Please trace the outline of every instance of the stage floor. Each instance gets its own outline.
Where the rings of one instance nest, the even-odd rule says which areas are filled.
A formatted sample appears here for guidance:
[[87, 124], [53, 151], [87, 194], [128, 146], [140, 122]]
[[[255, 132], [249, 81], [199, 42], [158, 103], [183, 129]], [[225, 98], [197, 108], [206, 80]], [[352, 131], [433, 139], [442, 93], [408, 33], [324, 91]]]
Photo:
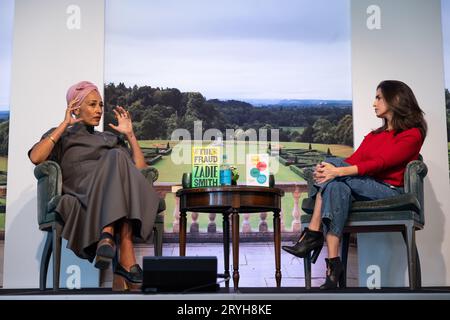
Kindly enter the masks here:
[[[239, 285], [242, 287], [253, 287], [270, 288], [276, 287], [275, 274], [274, 247], [272, 242], [246, 243], [240, 243], [239, 254], [239, 268], [240, 276]], [[281, 249], [281, 261], [282, 287], [304, 287], [304, 274], [303, 259], [298, 258], [287, 253]], [[186, 256], [216, 256], [218, 260], [218, 273], [223, 273], [224, 266], [223, 259], [223, 245], [219, 243], [187, 243]], [[349, 251], [347, 279], [347, 285], [351, 287], [358, 287], [358, 273], [357, 250], [356, 246], [351, 246]], [[325, 282], [326, 267], [325, 260], [327, 253], [325, 245], [319, 257], [312, 269], [312, 286], [319, 286]], [[135, 249], [137, 260], [141, 261], [144, 256], [153, 256], [153, 247], [148, 245], [137, 245]], [[172, 243], [165, 243], [163, 249], [163, 256], [170, 256], [174, 257], [179, 256], [179, 248], [178, 244]], [[112, 271], [109, 269], [102, 273], [100, 281], [102, 287], [110, 288], [112, 285]], [[232, 264], [231, 249], [230, 251], [230, 264]], [[290, 242], [282, 242], [288, 245], [293, 244]], [[222, 282], [221, 287], [225, 287]]]
[[41, 291], [37, 289], [0, 289], [0, 300], [184, 300], [188, 301], [213, 300], [331, 300], [450, 300], [450, 287], [428, 287], [412, 291], [407, 288], [386, 288], [375, 290], [370, 290], [366, 288], [349, 288], [336, 290], [332, 290], [324, 292], [316, 288], [309, 290], [303, 288], [293, 287], [271, 288], [249, 287], [242, 287], [235, 293], [233, 289], [221, 288], [218, 292], [210, 293], [165, 293], [153, 294], [113, 292], [108, 288], [98, 288], [74, 290], [62, 289], [56, 292], [51, 290]]
[[[350, 248], [349, 257], [348, 288], [340, 290], [323, 292], [316, 288], [323, 283], [326, 269], [324, 262], [326, 255], [326, 249], [322, 250], [320, 257], [312, 270], [312, 286], [317, 287], [307, 291], [304, 286], [303, 261], [282, 251], [282, 288], [275, 288], [273, 248], [273, 243], [242, 243], [240, 247], [240, 286], [239, 293], [225, 287], [222, 282], [219, 292], [211, 293], [160, 294], [120, 293], [111, 291], [112, 271], [108, 270], [102, 273], [100, 278], [101, 288], [86, 288], [79, 290], [60, 289], [57, 293], [51, 290], [41, 291], [37, 289], [0, 289], [0, 300], [163, 300], [289, 300], [429, 300], [450, 300], [450, 287], [426, 287], [416, 291], [411, 291], [406, 288], [386, 288], [378, 290], [370, 290], [366, 288], [358, 288], [357, 250], [354, 246]], [[219, 273], [223, 272], [223, 250], [221, 244], [207, 243], [209, 244], [187, 244], [187, 255], [198, 256], [217, 256], [219, 264]], [[151, 245], [136, 245], [136, 254], [139, 261], [144, 256], [153, 256], [153, 250]], [[164, 256], [178, 256], [178, 244], [164, 244]], [[0, 281], [2, 276], [3, 256], [3, 241], [0, 241]]]
[[[244, 243], [240, 243], [239, 262], [240, 279], [239, 284], [243, 287], [276, 287], [275, 274], [274, 249], [273, 242]], [[304, 287], [304, 276], [303, 259], [298, 258], [291, 255], [282, 250], [281, 257], [282, 287]], [[188, 243], [187, 248], [186, 255], [191, 256], [216, 256], [218, 259], [218, 273], [223, 273], [223, 245], [219, 243]], [[312, 270], [312, 286], [320, 286], [325, 280], [326, 266], [325, 264], [326, 250], [325, 246]], [[349, 252], [347, 284], [353, 287], [358, 286], [358, 276], [357, 253], [356, 247], [351, 246]], [[154, 256], [153, 245], [141, 244], [136, 244], [135, 251], [137, 260], [141, 263], [144, 256]], [[111, 288], [112, 284], [112, 271], [110, 267], [109, 269], [101, 272], [100, 279], [100, 287]], [[163, 249], [163, 256], [179, 256], [179, 248], [178, 244], [172, 243], [165, 243]], [[3, 252], [4, 242], [0, 240], [0, 287], [2, 287], [3, 281]], [[291, 242], [283, 242], [283, 244], [291, 245]], [[233, 258], [230, 255], [230, 264]], [[221, 287], [225, 287], [222, 283]]]

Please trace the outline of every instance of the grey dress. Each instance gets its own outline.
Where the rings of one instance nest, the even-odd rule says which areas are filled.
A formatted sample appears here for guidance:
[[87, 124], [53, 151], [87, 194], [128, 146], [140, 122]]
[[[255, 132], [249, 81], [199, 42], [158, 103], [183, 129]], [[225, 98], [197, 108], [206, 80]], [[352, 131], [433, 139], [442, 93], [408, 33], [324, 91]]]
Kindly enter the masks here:
[[[123, 218], [131, 219], [134, 236], [146, 240], [151, 236], [159, 202], [159, 198], [155, 190], [136, 167], [132, 159], [130, 150], [123, 139], [113, 133], [94, 131], [93, 127], [80, 123], [68, 128], [57, 142], [48, 159], [55, 161], [61, 165], [63, 180], [63, 195], [56, 210], [64, 221], [62, 236], [68, 240], [67, 247], [73, 251], [76, 255], [92, 262], [95, 257], [96, 246], [104, 227]], [[55, 129], [51, 129], [41, 138], [45, 138]]]

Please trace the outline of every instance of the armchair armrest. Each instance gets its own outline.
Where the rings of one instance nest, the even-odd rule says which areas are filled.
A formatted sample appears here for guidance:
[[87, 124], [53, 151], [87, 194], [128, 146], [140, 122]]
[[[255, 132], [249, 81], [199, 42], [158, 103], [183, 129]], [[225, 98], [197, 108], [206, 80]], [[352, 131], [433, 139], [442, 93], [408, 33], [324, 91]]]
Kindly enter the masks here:
[[157, 169], [149, 166], [150, 167], [148, 167], [141, 169], [141, 173], [145, 176], [147, 180], [153, 184], [158, 178], [159, 177], [159, 173]]
[[38, 223], [40, 226], [49, 222], [49, 215], [50, 211], [53, 211], [57, 199], [59, 199], [62, 193], [62, 175], [60, 165], [53, 161], [45, 161], [34, 168], [34, 174], [37, 179], [37, 205]]
[[427, 174], [428, 170], [426, 165], [423, 161], [419, 160], [415, 160], [408, 163], [404, 175], [404, 189], [405, 193], [409, 193], [415, 196], [419, 202], [420, 206], [420, 220], [423, 225], [424, 223], [424, 195], [423, 180]]
[[303, 169], [302, 177], [307, 183], [308, 198], [309, 197], [310, 197], [312, 193], [313, 189], [314, 181], [313, 176], [314, 168], [312, 167], [307, 167]]

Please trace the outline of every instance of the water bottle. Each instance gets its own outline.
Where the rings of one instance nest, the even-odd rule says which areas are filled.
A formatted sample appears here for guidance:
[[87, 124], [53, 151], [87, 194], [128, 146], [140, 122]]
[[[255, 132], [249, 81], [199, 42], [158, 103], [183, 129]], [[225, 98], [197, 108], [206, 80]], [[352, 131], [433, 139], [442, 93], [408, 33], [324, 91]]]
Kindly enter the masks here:
[[227, 157], [224, 153], [222, 163], [220, 167], [220, 185], [224, 185], [226, 186], [231, 185], [232, 178], [232, 174], [230, 166], [227, 161]]

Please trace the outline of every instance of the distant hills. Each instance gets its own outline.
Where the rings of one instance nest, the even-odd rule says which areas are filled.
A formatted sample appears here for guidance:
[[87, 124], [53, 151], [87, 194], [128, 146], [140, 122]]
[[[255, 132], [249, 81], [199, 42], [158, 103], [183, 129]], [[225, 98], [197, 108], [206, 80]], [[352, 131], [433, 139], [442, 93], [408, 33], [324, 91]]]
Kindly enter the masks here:
[[0, 111], [0, 120], [2, 120], [9, 119], [9, 113], [10, 115], [9, 111]]
[[246, 99], [241, 100], [244, 101], [256, 107], [268, 107], [272, 106], [277, 107], [281, 106], [298, 107], [326, 106], [348, 107], [352, 105], [352, 100], [329, 100], [307, 99]]

